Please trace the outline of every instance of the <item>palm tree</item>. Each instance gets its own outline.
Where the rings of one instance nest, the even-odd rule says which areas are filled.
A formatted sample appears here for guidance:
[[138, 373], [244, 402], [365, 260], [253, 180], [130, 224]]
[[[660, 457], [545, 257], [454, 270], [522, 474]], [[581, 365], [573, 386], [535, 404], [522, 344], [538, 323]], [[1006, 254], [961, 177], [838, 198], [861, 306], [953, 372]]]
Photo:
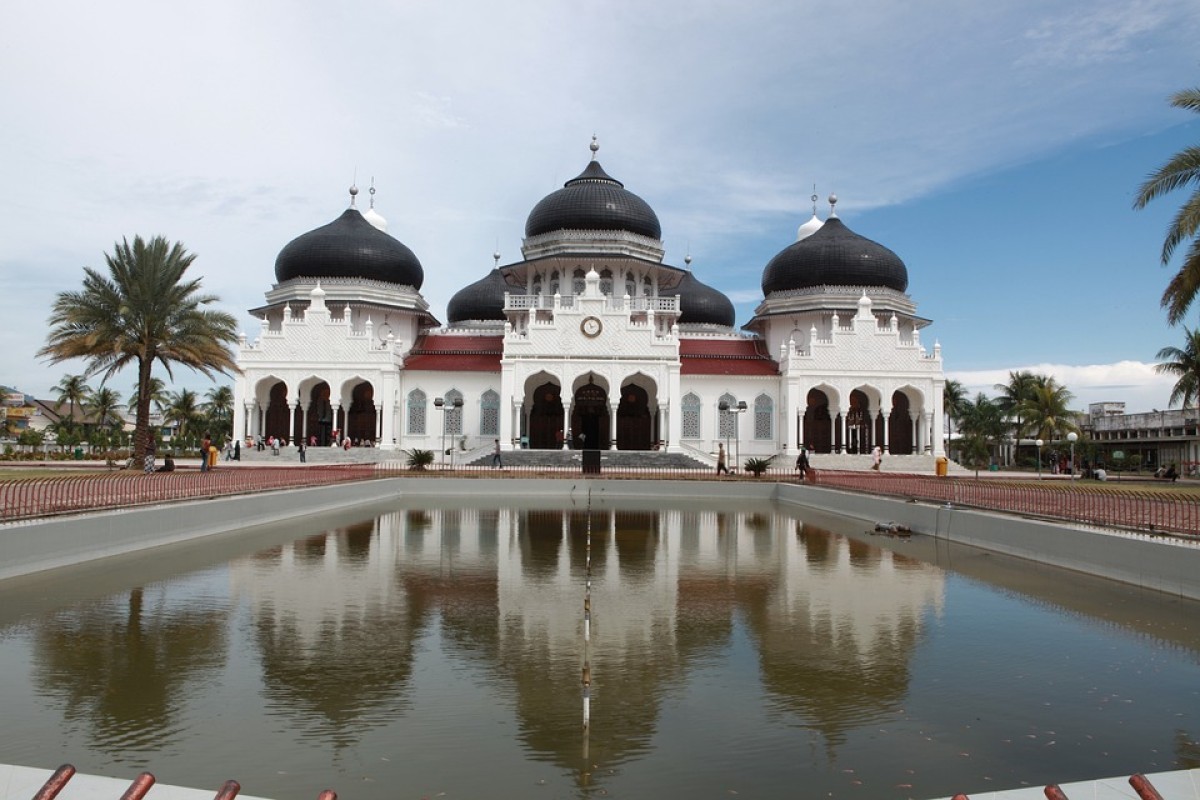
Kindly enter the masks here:
[[170, 396], [167, 404], [163, 411], [164, 421], [172, 423], [176, 426], [176, 437], [185, 441], [196, 434], [196, 429], [202, 424], [204, 420], [197, 394], [193, 391], [188, 389], [182, 389]]
[[217, 386], [212, 388], [205, 394], [206, 400], [203, 407], [205, 413], [213, 434], [222, 440], [232, 433], [232, 419], [234, 399], [233, 391], [230, 386]]
[[1022, 415], [1028, 420], [1029, 428], [1037, 438], [1049, 441], [1060, 438], [1070, 432], [1078, 432], [1077, 413], [1068, 409], [1074, 395], [1051, 376], [1038, 376], [1035, 384], [1022, 407]]
[[[1189, 185], [1195, 187], [1168, 227], [1161, 254], [1161, 264], [1168, 265], [1177, 247], [1187, 239], [1191, 242], [1178, 273], [1172, 278], [1162, 296], [1161, 305], [1168, 310], [1168, 321], [1173, 325], [1179, 323], [1200, 292], [1200, 225], [1200, 147], [1192, 146], [1183, 149], [1147, 178], [1139, 189], [1134, 204], [1135, 209], [1142, 209], [1153, 199]], [[1200, 113], [1200, 87], [1179, 91], [1171, 97], [1170, 102], [1174, 107]]]
[[964, 437], [963, 446], [963, 455], [966, 465], [974, 467], [977, 475], [981, 466], [989, 459], [992, 445], [1004, 434], [1006, 416], [998, 402], [993, 401], [981, 392], [972, 400], [963, 400], [960, 420], [960, 430]]
[[113, 424], [121, 424], [122, 420], [118, 411], [122, 406], [118, 392], [105, 386], [101, 387], [91, 392], [87, 399], [87, 406], [90, 417], [102, 428], [106, 428]]
[[87, 359], [86, 375], [103, 374], [105, 380], [132, 363], [137, 370], [135, 457], [143, 458], [149, 438], [150, 382], [155, 361], [163, 366], [170, 378], [175, 364], [190, 367], [209, 377], [238, 370], [230, 346], [236, 339], [236, 321], [232, 315], [203, 308], [217, 299], [200, 293], [200, 279], [186, 279], [184, 275], [196, 258], [181, 245], [156, 236], [147, 242], [137, 235], [131, 244], [126, 240], [116, 244], [113, 255], [105, 255], [109, 276], [86, 266], [82, 291], [60, 292], [53, 306], [47, 343], [37, 354], [55, 363], [72, 358]]
[[1025, 433], [1027, 427], [1022, 410], [1033, 388], [1037, 384], [1038, 377], [1032, 372], [1021, 370], [1016, 372], [1010, 371], [1008, 382], [1004, 384], [997, 384], [993, 387], [1001, 393], [995, 402], [1004, 416], [1011, 420], [1015, 419], [1015, 437], [1018, 449], [1020, 440]]
[[963, 407], [967, 399], [966, 388], [959, 382], [952, 379], [946, 379], [943, 390], [943, 407], [949, 427], [947, 439], [947, 451], [953, 439], [954, 425], [955, 419], [961, 417]]
[[86, 381], [86, 375], [65, 375], [59, 382], [55, 388], [59, 409], [64, 403], [69, 404], [68, 422], [66, 428], [72, 428], [76, 422], [75, 413], [77, 406], [82, 408], [91, 390]]
[[[151, 403], [154, 410], [161, 413], [169, 401], [169, 395], [166, 389], [165, 383], [159, 378], [155, 377], [151, 377], [149, 385], [149, 392], [151, 399]], [[139, 393], [136, 386], [132, 392], [129, 399], [129, 408], [136, 408], [139, 403]]]
[[1182, 349], [1172, 346], [1161, 348], [1156, 357], [1162, 362], [1155, 367], [1157, 373], [1179, 376], [1168, 402], [1173, 406], [1178, 400], [1184, 410], [1193, 400], [1200, 408], [1200, 327], [1194, 330], [1189, 329], [1185, 326], [1185, 345]]

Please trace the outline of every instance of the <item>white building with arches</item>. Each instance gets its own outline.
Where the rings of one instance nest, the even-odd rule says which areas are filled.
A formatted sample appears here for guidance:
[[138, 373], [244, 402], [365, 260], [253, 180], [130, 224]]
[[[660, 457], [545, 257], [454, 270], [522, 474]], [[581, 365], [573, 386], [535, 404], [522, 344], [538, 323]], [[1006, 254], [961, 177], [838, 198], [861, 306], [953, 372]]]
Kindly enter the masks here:
[[439, 449], [447, 436], [471, 449], [499, 439], [502, 449], [588, 448], [712, 453], [721, 442], [737, 443], [738, 456], [794, 455], [802, 445], [815, 454], [865, 455], [873, 449], [926, 462], [943, 454], [941, 346], [925, 349], [919, 333], [930, 322], [916, 315], [904, 263], [890, 250], [847, 229], [832, 209], [824, 222], [814, 215], [762, 272], [763, 298], [750, 321], [737, 329], [732, 302], [684, 267], [667, 265], [658, 218], [649, 205], [602, 169], [592, 142], [592, 159], [582, 173], [536, 204], [527, 219], [521, 260], [500, 265], [454, 294], [442, 325], [419, 294], [425, 273], [415, 253], [386, 232], [386, 224], [373, 207], [360, 213], [354, 202], [337, 220], [294, 239], [280, 253], [265, 305], [250, 311], [263, 322], [259, 337], [240, 342], [234, 435], [329, 443], [336, 437], [389, 449]]

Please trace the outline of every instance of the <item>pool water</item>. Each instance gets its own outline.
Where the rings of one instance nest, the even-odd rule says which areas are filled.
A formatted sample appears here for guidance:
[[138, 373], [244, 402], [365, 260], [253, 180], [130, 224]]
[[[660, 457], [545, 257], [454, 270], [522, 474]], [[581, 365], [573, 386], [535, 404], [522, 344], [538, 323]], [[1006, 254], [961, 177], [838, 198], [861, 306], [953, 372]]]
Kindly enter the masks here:
[[[688, 797], [930, 797], [1200, 765], [1200, 604], [920, 537], [904, 540], [870, 535], [860, 523], [791, 508], [696, 503], [669, 509], [609, 501], [590, 507], [396, 506], [357, 519], [317, 520], [0, 583], [0, 688], [6, 724], [0, 732], [0, 761], [51, 768], [68, 761], [83, 771], [128, 778], [147, 768], [163, 782], [214, 789], [235, 777], [248, 795], [309, 798], [328, 786], [345, 798]], [[588, 725], [584, 726], [584, 667], [590, 676]]]

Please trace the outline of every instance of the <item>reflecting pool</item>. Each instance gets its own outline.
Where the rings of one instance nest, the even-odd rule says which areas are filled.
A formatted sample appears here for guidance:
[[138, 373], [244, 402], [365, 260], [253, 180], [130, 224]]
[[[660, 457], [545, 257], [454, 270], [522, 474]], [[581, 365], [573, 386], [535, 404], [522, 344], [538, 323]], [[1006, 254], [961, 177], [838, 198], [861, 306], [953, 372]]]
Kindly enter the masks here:
[[[148, 768], [162, 781], [214, 789], [233, 776], [249, 795], [310, 798], [327, 786], [344, 798], [693, 797], [923, 798], [1200, 765], [1200, 605], [925, 538], [902, 540], [870, 535], [860, 523], [796, 509], [692, 503], [675, 509], [599, 500], [587, 507], [401, 506], [365, 511], [358, 520], [320, 518], [0, 584], [0, 761], [51, 768], [69, 760], [83, 771], [126, 777]], [[585, 727], [584, 668], [590, 679]]]

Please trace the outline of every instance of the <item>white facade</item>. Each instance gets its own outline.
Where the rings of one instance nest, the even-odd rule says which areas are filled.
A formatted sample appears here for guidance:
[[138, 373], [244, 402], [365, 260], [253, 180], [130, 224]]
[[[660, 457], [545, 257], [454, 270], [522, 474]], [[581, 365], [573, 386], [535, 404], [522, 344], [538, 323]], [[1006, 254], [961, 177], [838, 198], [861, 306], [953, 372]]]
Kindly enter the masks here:
[[[940, 347], [923, 348], [913, 301], [903, 292], [882, 286], [824, 286], [768, 293], [744, 332], [733, 328], [732, 303], [682, 269], [663, 264], [661, 240], [630, 231], [564, 229], [527, 236], [522, 260], [496, 269], [462, 317], [437, 326], [417, 288], [343, 275], [289, 278], [268, 291], [261, 336], [240, 346], [235, 435], [243, 439], [264, 436], [329, 444], [333, 436], [388, 449], [443, 449], [446, 439], [467, 450], [499, 440], [503, 449], [579, 447], [711, 453], [727, 440], [738, 458], [796, 453], [801, 444], [815, 453], [865, 454], [878, 445], [884, 452], [930, 457], [942, 455], [943, 375]], [[593, 184], [615, 183], [593, 161]]]

